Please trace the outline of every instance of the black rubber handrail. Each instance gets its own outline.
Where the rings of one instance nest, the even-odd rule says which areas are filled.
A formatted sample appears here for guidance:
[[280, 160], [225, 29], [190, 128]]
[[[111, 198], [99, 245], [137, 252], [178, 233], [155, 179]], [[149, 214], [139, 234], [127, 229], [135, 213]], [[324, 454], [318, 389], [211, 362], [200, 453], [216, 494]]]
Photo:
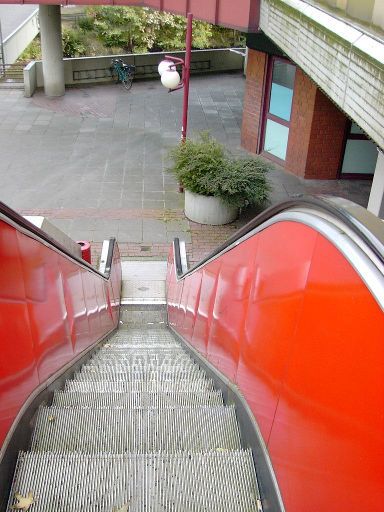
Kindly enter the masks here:
[[107, 259], [105, 266], [106, 270], [104, 274], [98, 270], [89, 263], [81, 258], [73, 254], [65, 247], [42, 230], [36, 226], [2, 202], [0, 200], [0, 213], [19, 227], [26, 231], [31, 233], [35, 237], [52, 246], [58, 251], [77, 263], [85, 267], [89, 270], [105, 279], [109, 279], [111, 269], [114, 246], [116, 242], [115, 238], [110, 238], [109, 241], [110, 241]]
[[174, 240], [175, 261], [176, 271], [178, 279], [182, 279], [203, 266], [209, 261], [213, 259], [250, 232], [272, 218], [276, 215], [285, 211], [296, 208], [307, 208], [329, 214], [343, 223], [364, 241], [364, 242], [379, 259], [384, 265], [384, 225], [383, 221], [369, 212], [364, 208], [346, 199], [329, 196], [303, 196], [288, 200], [273, 206], [262, 212], [239, 230], [232, 236], [198, 263], [183, 273], [181, 265], [181, 261], [180, 254], [176, 254], [179, 250], [179, 239]]

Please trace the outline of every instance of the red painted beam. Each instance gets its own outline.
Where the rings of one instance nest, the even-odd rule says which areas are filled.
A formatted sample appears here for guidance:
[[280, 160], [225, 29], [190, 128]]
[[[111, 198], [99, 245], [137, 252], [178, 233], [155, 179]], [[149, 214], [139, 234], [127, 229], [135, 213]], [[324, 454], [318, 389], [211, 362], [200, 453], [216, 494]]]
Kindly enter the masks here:
[[260, 6], [260, 0], [238, 0], [235, 2], [232, 0], [125, 0], [41, 0], [37, 3], [36, 0], [0, 0], [0, 4], [38, 4], [61, 5], [119, 5], [149, 7], [159, 10], [169, 12], [175, 14], [186, 15], [187, 12], [191, 12], [195, 18], [212, 23], [246, 32], [252, 32], [258, 30]]

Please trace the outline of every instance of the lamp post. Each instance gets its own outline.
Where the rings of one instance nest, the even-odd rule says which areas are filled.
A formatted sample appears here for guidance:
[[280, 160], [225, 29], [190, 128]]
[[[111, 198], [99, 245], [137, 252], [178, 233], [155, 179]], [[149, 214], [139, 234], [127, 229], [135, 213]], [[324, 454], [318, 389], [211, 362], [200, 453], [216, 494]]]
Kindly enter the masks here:
[[[161, 79], [162, 84], [168, 89], [168, 92], [172, 92], [180, 89], [184, 89], [183, 102], [181, 140], [185, 141], [187, 132], [188, 116], [189, 87], [190, 77], [191, 48], [192, 46], [192, 26], [193, 14], [188, 12], [187, 17], [186, 46], [185, 60], [179, 58], [165, 55], [165, 60], [160, 62], [158, 69]], [[181, 78], [176, 69], [177, 64], [182, 66], [182, 74]]]

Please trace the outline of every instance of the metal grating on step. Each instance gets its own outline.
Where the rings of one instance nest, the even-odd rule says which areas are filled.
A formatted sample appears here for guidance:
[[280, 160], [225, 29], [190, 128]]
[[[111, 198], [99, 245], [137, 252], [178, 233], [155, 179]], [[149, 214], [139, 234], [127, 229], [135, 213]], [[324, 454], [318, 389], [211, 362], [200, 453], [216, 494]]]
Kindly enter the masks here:
[[193, 392], [197, 392], [214, 391], [214, 385], [213, 380], [200, 378], [195, 380], [181, 379], [176, 381], [172, 380], [163, 381], [151, 380], [139, 380], [128, 382], [126, 381], [112, 382], [98, 380], [90, 381], [67, 381], [65, 385], [65, 390], [79, 392], [102, 392], [106, 393], [115, 392], [133, 393], [152, 392], [170, 392], [177, 391], [184, 392], [188, 391]]
[[75, 408], [43, 407], [39, 409], [32, 441], [32, 451], [62, 451], [95, 453], [102, 452], [113, 452], [118, 453], [131, 452], [140, 453], [159, 452], [176, 453], [182, 451], [201, 451], [213, 449], [237, 449], [241, 447], [234, 406], [219, 406], [198, 408], [178, 407], [170, 409], [142, 408], [133, 409], [117, 408]]
[[204, 372], [196, 366], [189, 368], [185, 368], [175, 367], [174, 369], [166, 367], [164, 368], [154, 369], [138, 368], [128, 372], [118, 373], [111, 368], [107, 368], [106, 371], [101, 372], [100, 369], [89, 369], [84, 368], [80, 372], [75, 374], [75, 380], [84, 381], [96, 381], [103, 380], [111, 382], [116, 382], [125, 381], [130, 382], [138, 380], [161, 381], [171, 380], [175, 381], [180, 380], [204, 380], [205, 376]]
[[120, 351], [116, 352], [107, 352], [109, 351], [98, 352], [91, 358], [89, 364], [96, 364], [103, 361], [110, 362], [116, 362], [125, 361], [133, 363], [139, 361], [148, 362], [152, 362], [156, 361], [161, 362], [182, 361], [193, 361], [187, 353], [180, 349], [165, 349], [160, 351], [151, 349], [147, 350], [143, 349], [127, 351], [121, 353]]
[[31, 508], [35, 512], [55, 512], [59, 511], [72, 512], [87, 511], [110, 512], [114, 510], [123, 510], [131, 512], [200, 512], [204, 511], [217, 512], [252, 512], [258, 510], [257, 502], [259, 498], [251, 451], [218, 452], [148, 455], [126, 454], [117, 455], [109, 454], [90, 455], [59, 453], [20, 453], [7, 512], [11, 512], [16, 492], [26, 496], [32, 489], [35, 502]]
[[158, 408], [171, 407], [181, 407], [218, 406], [223, 405], [223, 399], [221, 391], [187, 392], [180, 392], [176, 391], [168, 392], [147, 392], [135, 393], [113, 392], [108, 393], [100, 392], [72, 392], [56, 391], [54, 395], [53, 405], [60, 407], [123, 407], [127, 408], [148, 407]]

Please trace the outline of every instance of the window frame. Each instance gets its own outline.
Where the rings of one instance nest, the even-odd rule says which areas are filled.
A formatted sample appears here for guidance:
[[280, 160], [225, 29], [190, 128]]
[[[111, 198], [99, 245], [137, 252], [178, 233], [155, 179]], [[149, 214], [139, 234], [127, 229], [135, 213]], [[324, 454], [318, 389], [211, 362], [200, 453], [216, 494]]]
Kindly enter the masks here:
[[289, 140], [292, 117], [292, 109], [289, 122], [273, 114], [269, 113], [269, 109], [271, 97], [273, 73], [274, 65], [277, 60], [289, 64], [295, 68], [295, 76], [292, 100], [292, 108], [294, 101], [297, 66], [288, 58], [272, 55], [268, 55], [265, 75], [263, 96], [262, 109], [262, 119], [259, 142], [258, 143], [258, 153], [261, 154], [271, 160], [284, 167], [286, 163], [286, 160], [281, 159], [264, 149], [267, 121], [270, 120], [287, 127], [289, 131], [287, 145], [287, 151], [288, 153]]

